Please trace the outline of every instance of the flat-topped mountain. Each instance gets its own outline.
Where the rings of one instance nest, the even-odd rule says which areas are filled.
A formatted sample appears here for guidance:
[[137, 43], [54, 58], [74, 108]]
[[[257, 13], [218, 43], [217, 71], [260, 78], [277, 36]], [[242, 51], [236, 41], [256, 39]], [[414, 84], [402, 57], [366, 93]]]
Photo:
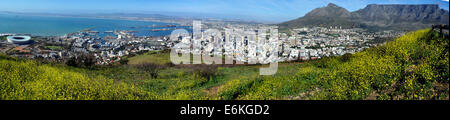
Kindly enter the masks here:
[[383, 5], [371, 4], [364, 8], [353, 12], [349, 12], [344, 8], [338, 6], [334, 4], [330, 3], [328, 6], [320, 8], [315, 9], [308, 13], [303, 17], [293, 20], [286, 22], [280, 24], [280, 28], [289, 28], [317, 26], [321, 26], [325, 27], [332, 26], [341, 26], [345, 28], [359, 27], [371, 29], [387, 29], [408, 30], [412, 30], [424, 28], [431, 26], [433, 24], [449, 24], [449, 12], [443, 9], [440, 9], [438, 5], [431, 4], [417, 5]]

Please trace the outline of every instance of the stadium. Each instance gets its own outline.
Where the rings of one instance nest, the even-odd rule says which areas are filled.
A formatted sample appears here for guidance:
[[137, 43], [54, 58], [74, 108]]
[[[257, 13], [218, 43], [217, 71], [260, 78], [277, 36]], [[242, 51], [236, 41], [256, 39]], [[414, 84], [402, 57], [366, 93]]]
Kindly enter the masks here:
[[29, 36], [8, 36], [7, 39], [8, 42], [16, 44], [29, 44], [30, 42], [31, 37]]

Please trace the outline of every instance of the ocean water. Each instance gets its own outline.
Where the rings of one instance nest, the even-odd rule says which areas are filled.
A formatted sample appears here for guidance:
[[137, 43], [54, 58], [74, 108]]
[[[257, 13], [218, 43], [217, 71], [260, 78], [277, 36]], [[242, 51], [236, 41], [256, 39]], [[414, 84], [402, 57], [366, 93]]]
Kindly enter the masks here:
[[[5, 14], [0, 13], [0, 33], [28, 34], [39, 36], [59, 36], [80, 31], [87, 29], [91, 29], [95, 31], [99, 31], [101, 34], [105, 31], [122, 30], [127, 30], [136, 31], [134, 34], [137, 36], [161, 36], [170, 35], [172, 31], [171, 30], [165, 31], [152, 31], [152, 29], [163, 29], [166, 27], [160, 27], [166, 25], [177, 25], [172, 23], [167, 23], [144, 21], [118, 20], [110, 19], [101, 19], [85, 18], [63, 17], [41, 16], [22, 15], [12, 14]], [[187, 30], [192, 31], [190, 27], [180, 27]]]

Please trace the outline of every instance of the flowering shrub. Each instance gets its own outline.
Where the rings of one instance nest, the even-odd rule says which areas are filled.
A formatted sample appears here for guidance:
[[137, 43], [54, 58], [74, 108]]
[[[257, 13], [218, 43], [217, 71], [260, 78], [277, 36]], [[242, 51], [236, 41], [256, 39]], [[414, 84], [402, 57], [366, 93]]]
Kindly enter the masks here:
[[90, 78], [82, 74], [52, 67], [45, 65], [39, 65], [33, 61], [22, 61], [0, 60], [0, 99], [3, 100], [123, 100], [146, 99], [152, 99], [151, 93], [135, 88], [135, 86], [113, 81], [113, 80], [99, 76], [95, 78]]

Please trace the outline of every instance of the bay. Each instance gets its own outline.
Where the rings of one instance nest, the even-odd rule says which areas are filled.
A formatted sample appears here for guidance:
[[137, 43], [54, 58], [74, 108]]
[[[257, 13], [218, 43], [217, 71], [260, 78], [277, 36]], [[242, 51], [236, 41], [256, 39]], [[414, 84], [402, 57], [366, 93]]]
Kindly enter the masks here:
[[[168, 23], [145, 21], [122, 20], [112, 19], [107, 19], [85, 18], [65, 17], [43, 16], [28, 15], [16, 14], [0, 13], [0, 33], [25, 34], [30, 34], [34, 36], [62, 36], [67, 34], [76, 32], [88, 29], [102, 33], [106, 31], [120, 30], [124, 30], [135, 31], [135, 36], [165, 36], [171, 34], [172, 30], [152, 31], [152, 29], [164, 29], [169, 28], [163, 26], [172, 25], [178, 25], [173, 23]], [[192, 31], [190, 27], [179, 27], [191, 31]]]

